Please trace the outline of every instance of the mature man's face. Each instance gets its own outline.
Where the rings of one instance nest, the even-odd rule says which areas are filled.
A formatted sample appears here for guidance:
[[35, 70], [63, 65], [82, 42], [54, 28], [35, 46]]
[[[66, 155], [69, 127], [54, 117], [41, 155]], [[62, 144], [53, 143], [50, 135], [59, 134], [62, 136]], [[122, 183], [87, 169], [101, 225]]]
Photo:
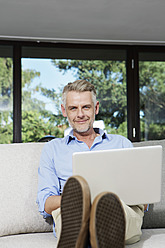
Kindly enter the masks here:
[[93, 123], [95, 119], [95, 114], [98, 114], [99, 109], [99, 105], [98, 101], [95, 107], [94, 104], [92, 100], [92, 93], [88, 91], [84, 92], [69, 91], [67, 95], [66, 100], [66, 109], [62, 104], [62, 111], [64, 116], [67, 117], [70, 124], [74, 131], [78, 133], [83, 133], [89, 131], [92, 127], [93, 129]]

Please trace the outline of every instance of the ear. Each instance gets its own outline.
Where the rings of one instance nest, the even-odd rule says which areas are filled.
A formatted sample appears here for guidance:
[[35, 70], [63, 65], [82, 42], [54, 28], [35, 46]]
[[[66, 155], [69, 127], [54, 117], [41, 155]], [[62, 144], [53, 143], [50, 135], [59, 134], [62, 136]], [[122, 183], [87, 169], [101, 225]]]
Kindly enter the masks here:
[[67, 116], [64, 105], [62, 103], [61, 106], [61, 110], [64, 117], [68, 117]]
[[95, 114], [96, 116], [99, 112], [99, 101], [96, 102], [95, 110]]

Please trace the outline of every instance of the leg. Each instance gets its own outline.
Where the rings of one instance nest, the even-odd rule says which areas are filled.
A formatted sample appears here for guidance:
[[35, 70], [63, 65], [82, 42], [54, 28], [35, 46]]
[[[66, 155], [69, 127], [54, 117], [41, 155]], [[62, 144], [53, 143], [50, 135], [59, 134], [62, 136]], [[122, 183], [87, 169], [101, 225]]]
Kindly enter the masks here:
[[61, 208], [59, 208], [57, 209], [52, 212], [52, 216], [55, 224], [55, 230], [57, 239], [58, 241], [61, 233]]
[[122, 200], [122, 205], [124, 209], [126, 222], [126, 233], [125, 238], [126, 244], [132, 244], [140, 240], [141, 234], [142, 236], [141, 228], [143, 221], [144, 211], [144, 207], [143, 205], [131, 206], [127, 206]]
[[[143, 205], [129, 207], [123, 202], [114, 194], [108, 193], [101, 193], [96, 199], [92, 206], [90, 221], [90, 232], [92, 245], [92, 248], [103, 248], [110, 247], [117, 248], [124, 247], [124, 243], [129, 244], [135, 243], [140, 240], [141, 234], [141, 227], [144, 214], [144, 209]], [[52, 212], [53, 217], [56, 225], [55, 227], [57, 238], [61, 240], [61, 247], [59, 243], [58, 248], [63, 247], [72, 247], [67, 245], [70, 241], [70, 240], [74, 243], [73, 247], [79, 247], [84, 247], [85, 241], [82, 245], [82, 240], [87, 239], [87, 233], [88, 225], [84, 224], [84, 229], [82, 227], [84, 213], [84, 208], [86, 205], [87, 212], [86, 212], [89, 219], [90, 203], [90, 197], [85, 197], [86, 193], [88, 196], [90, 195], [88, 186], [85, 182], [81, 177], [72, 177], [66, 184], [66, 188], [64, 188], [63, 196], [64, 200], [62, 206], [63, 204], [63, 226], [66, 227], [66, 223], [68, 228], [63, 228], [61, 234], [61, 221], [60, 208]], [[80, 226], [74, 230], [75, 221], [79, 222]], [[80, 229], [84, 230], [85, 230], [85, 236], [81, 235]], [[105, 244], [97, 244], [98, 237], [102, 239], [98, 242], [102, 242]], [[85, 202], [78, 207], [78, 206], [77, 201], [81, 202]], [[63, 241], [66, 240], [66, 246], [64, 246]], [[78, 245], [79, 240], [82, 246]], [[71, 234], [75, 232], [75, 236]], [[73, 186], [70, 188], [71, 184]], [[100, 233], [97, 231], [100, 230]]]
[[124, 248], [125, 244], [125, 217], [124, 210], [122, 206], [122, 204], [119, 199], [115, 194], [106, 192], [98, 195], [95, 199], [92, 205], [91, 213], [90, 218], [90, 239], [92, 248]]
[[[70, 177], [65, 184], [62, 196], [61, 205], [61, 234], [59, 230], [56, 232], [60, 234], [57, 247], [60, 248], [85, 248], [88, 241], [88, 228], [90, 212], [90, 204], [91, 204], [89, 187], [84, 179], [78, 176], [74, 177]], [[55, 218], [55, 225], [58, 221], [58, 214], [56, 214]], [[59, 226], [60, 229], [60, 223]], [[59, 236], [59, 234], [56, 235]]]
[[141, 234], [142, 234], [141, 229], [144, 212], [144, 209], [143, 205], [129, 207], [114, 194], [106, 192], [98, 195], [95, 199], [92, 205], [91, 213], [90, 218], [90, 237], [92, 248], [124, 248], [125, 244], [132, 244], [140, 240]]

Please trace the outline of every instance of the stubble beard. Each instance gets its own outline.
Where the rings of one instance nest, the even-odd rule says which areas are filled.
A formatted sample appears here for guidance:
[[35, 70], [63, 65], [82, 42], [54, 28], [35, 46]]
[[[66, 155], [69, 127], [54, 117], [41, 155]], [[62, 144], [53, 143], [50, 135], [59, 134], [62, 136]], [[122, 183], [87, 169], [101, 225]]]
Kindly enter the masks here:
[[71, 122], [68, 118], [68, 121], [74, 132], [82, 134], [88, 132], [92, 127], [93, 129], [93, 125], [95, 118], [95, 116], [94, 116], [89, 123], [88, 126], [83, 128], [82, 126], [82, 128], [76, 127], [77, 126], [72, 123]]

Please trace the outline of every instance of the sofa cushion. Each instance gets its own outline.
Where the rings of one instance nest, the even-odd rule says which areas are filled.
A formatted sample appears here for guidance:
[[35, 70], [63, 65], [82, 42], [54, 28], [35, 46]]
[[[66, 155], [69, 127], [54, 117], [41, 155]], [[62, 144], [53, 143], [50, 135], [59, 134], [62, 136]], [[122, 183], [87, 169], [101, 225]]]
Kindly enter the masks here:
[[0, 191], [1, 189], [0, 198], [0, 236], [22, 233], [41, 232], [48, 231], [52, 230], [52, 226], [45, 222], [45, 221], [38, 211], [38, 207], [36, 203], [38, 182], [38, 168], [40, 157], [41, 151], [43, 147], [43, 143], [29, 143], [27, 144], [0, 144], [0, 167], [1, 171], [0, 176]]
[[130, 245], [126, 245], [125, 248], [164, 248], [165, 246], [165, 229], [143, 229], [142, 232], [141, 240], [138, 242], [134, 244]]
[[[162, 147], [163, 156], [162, 159], [162, 186], [161, 201], [157, 203], [151, 204], [149, 207], [149, 211], [145, 213], [143, 225], [143, 228], [160, 228], [165, 227], [165, 140], [159, 140], [161, 141], [156, 140], [158, 141], [149, 141], [133, 143], [135, 147], [139, 146], [146, 146], [161, 145]], [[154, 178], [154, 175], [153, 176]], [[144, 186], [145, 188], [145, 185]]]
[[52, 232], [45, 232], [47, 233], [42, 233], [24, 234], [15, 235], [0, 237], [0, 247], [5, 248], [56, 248], [57, 240], [54, 236]]
[[[56, 248], [57, 246], [57, 239], [54, 237], [52, 232], [48, 232], [46, 233], [25, 234], [7, 236], [3, 237], [0, 237], [0, 247], [7, 248], [34, 248]], [[125, 248], [164, 248], [165, 246], [165, 229], [143, 229], [143, 233], [140, 242], [130, 245], [126, 245]]]

